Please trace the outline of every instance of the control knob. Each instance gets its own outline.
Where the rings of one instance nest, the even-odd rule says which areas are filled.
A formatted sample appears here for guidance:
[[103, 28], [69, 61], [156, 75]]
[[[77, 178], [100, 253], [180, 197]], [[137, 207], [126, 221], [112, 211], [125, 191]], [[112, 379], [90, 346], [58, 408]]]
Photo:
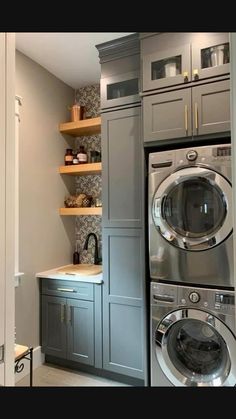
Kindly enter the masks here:
[[189, 150], [186, 155], [187, 160], [191, 161], [195, 161], [197, 159], [198, 155], [197, 151], [193, 150]]
[[196, 292], [191, 292], [189, 296], [190, 301], [193, 303], [198, 303], [200, 300], [200, 295]]

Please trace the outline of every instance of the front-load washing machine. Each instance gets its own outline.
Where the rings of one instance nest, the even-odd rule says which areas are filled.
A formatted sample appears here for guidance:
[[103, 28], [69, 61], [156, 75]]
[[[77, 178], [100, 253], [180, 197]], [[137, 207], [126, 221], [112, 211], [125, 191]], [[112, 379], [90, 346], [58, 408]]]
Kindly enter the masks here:
[[167, 282], [184, 283], [202, 286], [233, 288], [233, 249], [232, 226], [232, 196], [231, 173], [231, 144], [223, 144], [150, 153], [149, 159], [149, 256], [151, 280]]
[[151, 386], [190, 386], [197, 387], [236, 386], [236, 348], [234, 291], [226, 290], [209, 289], [151, 282]]

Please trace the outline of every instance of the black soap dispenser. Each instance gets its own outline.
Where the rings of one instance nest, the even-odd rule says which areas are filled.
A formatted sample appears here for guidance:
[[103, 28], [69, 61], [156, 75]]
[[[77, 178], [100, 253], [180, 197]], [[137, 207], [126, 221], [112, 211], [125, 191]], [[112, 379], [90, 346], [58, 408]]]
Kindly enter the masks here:
[[77, 242], [76, 243], [75, 252], [73, 254], [73, 264], [75, 265], [80, 263], [80, 261], [78, 249]]

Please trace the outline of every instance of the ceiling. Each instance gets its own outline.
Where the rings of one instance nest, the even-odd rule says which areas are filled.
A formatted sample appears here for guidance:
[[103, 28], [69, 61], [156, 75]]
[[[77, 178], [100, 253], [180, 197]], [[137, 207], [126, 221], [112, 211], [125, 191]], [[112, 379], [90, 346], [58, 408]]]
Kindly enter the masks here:
[[98, 56], [98, 52], [95, 45], [131, 34], [133, 32], [127, 33], [120, 32], [118, 33], [107, 33], [97, 32], [92, 33], [78, 32], [65, 32], [63, 33], [49, 32], [32, 33], [28, 32], [24, 33], [16, 33], [16, 48], [24, 54], [42, 66], [61, 80], [75, 89], [81, 87], [100, 82], [100, 65]]

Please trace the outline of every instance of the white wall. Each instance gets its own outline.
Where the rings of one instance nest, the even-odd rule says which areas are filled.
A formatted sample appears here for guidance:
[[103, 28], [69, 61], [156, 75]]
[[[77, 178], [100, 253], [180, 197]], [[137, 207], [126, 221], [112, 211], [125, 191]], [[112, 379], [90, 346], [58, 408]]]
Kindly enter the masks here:
[[[68, 144], [58, 130], [58, 123], [69, 121], [69, 115], [68, 106], [74, 103], [74, 91], [42, 67], [16, 50], [16, 94], [23, 98], [20, 110], [19, 159], [19, 268], [25, 275], [16, 291], [16, 337], [18, 343], [35, 347], [40, 344], [40, 317], [39, 281], [35, 277], [35, 273], [61, 265], [71, 263], [75, 234], [74, 217], [68, 217], [64, 218], [58, 215], [58, 208], [63, 205], [64, 198], [68, 191], [67, 186], [73, 185], [73, 179], [64, 179], [58, 172], [58, 166], [64, 164], [64, 154]], [[73, 145], [73, 138], [68, 141]]]

